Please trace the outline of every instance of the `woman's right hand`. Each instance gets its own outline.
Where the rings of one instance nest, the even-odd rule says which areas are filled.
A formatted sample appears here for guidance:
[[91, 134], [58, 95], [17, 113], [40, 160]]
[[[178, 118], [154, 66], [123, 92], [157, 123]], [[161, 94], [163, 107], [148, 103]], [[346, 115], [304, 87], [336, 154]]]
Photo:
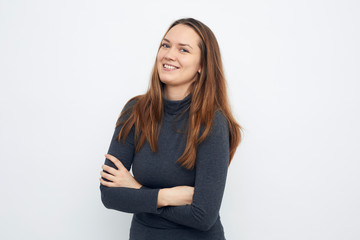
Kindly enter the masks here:
[[158, 198], [158, 208], [166, 206], [178, 206], [187, 205], [191, 204], [193, 200], [194, 188], [195, 187], [187, 186], [176, 186], [176, 187], [160, 189], [159, 191]]

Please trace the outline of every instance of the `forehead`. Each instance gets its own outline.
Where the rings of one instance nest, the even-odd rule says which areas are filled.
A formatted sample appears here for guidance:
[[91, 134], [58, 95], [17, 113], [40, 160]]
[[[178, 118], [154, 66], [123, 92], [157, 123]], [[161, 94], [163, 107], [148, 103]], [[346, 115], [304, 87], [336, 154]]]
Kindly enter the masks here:
[[182, 24], [178, 24], [169, 30], [165, 37], [167, 39], [171, 42], [176, 44], [178, 43], [185, 44], [189, 44], [192, 46], [198, 45], [201, 39], [200, 38], [198, 34], [189, 26]]

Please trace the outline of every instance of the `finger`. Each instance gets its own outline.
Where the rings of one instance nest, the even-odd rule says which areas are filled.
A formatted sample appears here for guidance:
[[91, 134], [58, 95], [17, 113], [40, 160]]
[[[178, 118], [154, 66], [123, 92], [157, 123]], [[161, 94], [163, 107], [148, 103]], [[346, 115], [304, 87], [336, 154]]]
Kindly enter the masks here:
[[116, 179], [113, 175], [105, 173], [106, 172], [100, 171], [100, 175], [104, 178], [110, 181], [114, 182]]
[[115, 157], [109, 154], [105, 154], [106, 159], [107, 158], [114, 163], [116, 167], [120, 170], [122, 170], [126, 169], [123, 165], [120, 160], [119, 160]]
[[117, 170], [114, 168], [104, 164], [103, 163], [102, 168], [105, 172], [106, 171], [111, 174], [115, 176], [117, 175]]
[[108, 182], [104, 180], [101, 178], [100, 179], [100, 183], [105, 186], [109, 187], [113, 187], [114, 185], [114, 183], [112, 182]]

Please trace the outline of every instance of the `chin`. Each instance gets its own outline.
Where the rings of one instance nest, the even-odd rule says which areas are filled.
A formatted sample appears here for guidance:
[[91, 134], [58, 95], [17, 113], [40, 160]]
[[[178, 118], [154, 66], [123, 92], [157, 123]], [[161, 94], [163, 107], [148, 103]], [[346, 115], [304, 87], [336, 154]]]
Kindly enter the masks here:
[[176, 81], [176, 79], [174, 77], [170, 76], [165, 76], [161, 74], [159, 74], [159, 77], [160, 81], [164, 83], [165, 84], [170, 83]]
[[171, 84], [169, 83], [174, 82], [170, 79], [164, 78], [160, 78], [160, 81], [164, 84]]

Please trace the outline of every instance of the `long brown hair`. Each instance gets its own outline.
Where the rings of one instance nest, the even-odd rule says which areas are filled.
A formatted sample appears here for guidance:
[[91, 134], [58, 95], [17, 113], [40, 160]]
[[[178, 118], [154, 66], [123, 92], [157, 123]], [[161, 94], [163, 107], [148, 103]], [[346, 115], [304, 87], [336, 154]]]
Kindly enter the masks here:
[[[199, 44], [201, 51], [201, 72], [197, 80], [192, 83], [190, 87], [191, 101], [189, 112], [188, 127], [192, 131], [187, 131], [187, 143], [183, 155], [177, 160], [182, 166], [190, 170], [194, 168], [196, 159], [196, 150], [198, 145], [206, 138], [210, 131], [212, 122], [216, 111], [221, 110], [227, 119], [229, 127], [229, 142], [230, 140], [229, 165], [241, 140], [241, 133], [242, 127], [237, 123], [232, 114], [228, 99], [226, 87], [226, 82], [223, 70], [219, 46], [214, 34], [206, 25], [199, 21], [192, 18], [185, 18], [174, 21], [164, 35], [163, 39], [170, 29], [179, 24], [183, 24], [190, 27], [200, 36], [201, 40]], [[117, 137], [118, 142], [123, 138], [123, 143], [134, 125], [135, 133], [134, 139], [136, 146], [136, 153], [140, 150], [146, 140], [148, 141], [153, 152], [157, 152], [157, 143], [164, 111], [163, 100], [163, 91], [164, 84], [160, 81], [156, 61], [155, 62], [152, 72], [150, 85], [146, 93], [130, 99], [128, 103], [136, 99], [135, 105], [128, 111], [122, 112], [117, 122], [116, 127], [123, 125]], [[199, 136], [201, 124], [205, 129], [200, 137]], [[126, 114], [130, 116], [126, 119], [121, 118]]]

